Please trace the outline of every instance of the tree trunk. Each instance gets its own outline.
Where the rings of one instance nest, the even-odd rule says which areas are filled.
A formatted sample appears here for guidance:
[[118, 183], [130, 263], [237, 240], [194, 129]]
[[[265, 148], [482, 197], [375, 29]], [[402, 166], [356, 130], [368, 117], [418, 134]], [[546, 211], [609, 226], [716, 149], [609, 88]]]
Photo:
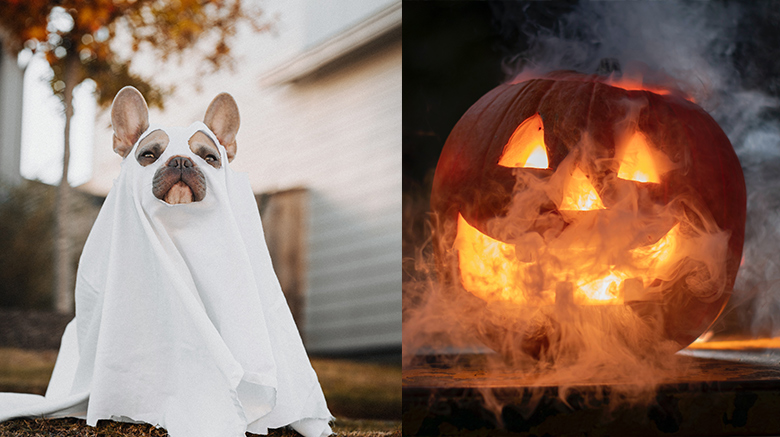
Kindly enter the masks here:
[[68, 229], [68, 225], [70, 218], [70, 187], [68, 181], [68, 172], [70, 156], [70, 127], [73, 114], [73, 92], [78, 82], [78, 72], [80, 60], [77, 55], [69, 55], [64, 64], [63, 78], [66, 86], [63, 91], [63, 100], [65, 111], [64, 144], [62, 175], [58, 189], [55, 216], [56, 225], [55, 232], [55, 284], [54, 297], [55, 309], [58, 313], [69, 314], [74, 313], [74, 268], [71, 257], [71, 244]]

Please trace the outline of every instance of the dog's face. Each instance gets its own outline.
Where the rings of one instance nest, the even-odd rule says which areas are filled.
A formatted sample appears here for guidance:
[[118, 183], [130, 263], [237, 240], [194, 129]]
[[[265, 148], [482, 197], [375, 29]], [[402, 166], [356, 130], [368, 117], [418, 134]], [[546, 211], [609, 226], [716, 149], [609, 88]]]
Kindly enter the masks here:
[[[159, 128], [143, 135], [149, 129], [148, 112], [145, 100], [135, 88], [125, 87], [117, 94], [112, 105], [112, 122], [114, 129], [114, 151], [126, 158], [138, 141], [133, 157], [141, 167], [155, 166], [157, 169], [151, 182], [152, 195], [169, 204], [183, 204], [201, 201], [206, 195], [208, 190], [205, 176], [199, 166], [206, 165], [219, 169], [223, 164], [218, 145], [214, 138], [225, 147], [227, 160], [231, 162], [236, 152], [235, 136], [239, 125], [238, 108], [230, 94], [220, 94], [212, 102], [206, 112], [204, 123], [211, 132], [199, 130], [189, 135], [187, 139], [170, 134], [165, 128]], [[165, 151], [170, 149], [178, 152], [172, 155]]]
[[[200, 201], [205, 197], [207, 188], [206, 180], [199, 166], [191, 157], [183, 155], [176, 155], [168, 158], [163, 162], [159, 162], [170, 142], [170, 138], [165, 130], [159, 129], [153, 131], [142, 139], [135, 153], [135, 158], [142, 167], [157, 164], [157, 169], [154, 176], [152, 190], [154, 196], [170, 204], [180, 204]], [[212, 138], [204, 132], [196, 131], [188, 141], [189, 150], [208, 164], [215, 168], [221, 168], [220, 153]]]

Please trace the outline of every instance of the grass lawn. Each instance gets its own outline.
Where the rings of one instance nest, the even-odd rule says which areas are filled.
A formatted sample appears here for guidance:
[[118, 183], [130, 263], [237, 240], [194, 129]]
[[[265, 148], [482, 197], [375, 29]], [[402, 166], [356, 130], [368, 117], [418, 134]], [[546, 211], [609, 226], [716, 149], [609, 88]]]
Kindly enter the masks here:
[[[316, 370], [331, 412], [337, 418], [333, 429], [339, 436], [362, 437], [401, 436], [401, 367], [331, 359], [321, 359], [314, 358], [311, 363]], [[11, 436], [104, 436], [109, 437], [152, 436], [156, 437], [168, 435], [165, 431], [151, 426], [101, 421], [96, 428], [88, 427], [83, 420], [71, 419], [44, 420], [40, 419], [19, 419], [0, 423], [0, 437]], [[44, 393], [56, 359], [57, 351], [31, 351], [0, 347], [0, 392]], [[299, 435], [289, 430], [274, 430], [268, 435], [280, 437]]]

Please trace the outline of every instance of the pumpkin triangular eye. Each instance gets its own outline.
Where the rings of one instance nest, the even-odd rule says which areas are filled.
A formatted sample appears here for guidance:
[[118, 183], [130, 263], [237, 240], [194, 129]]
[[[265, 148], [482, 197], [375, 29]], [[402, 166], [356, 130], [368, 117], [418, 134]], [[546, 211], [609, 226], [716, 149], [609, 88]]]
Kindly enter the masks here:
[[656, 163], [646, 138], [643, 134], [637, 131], [629, 139], [623, 151], [617, 176], [619, 179], [629, 180], [646, 183], [660, 183], [660, 178]]
[[498, 164], [500, 166], [514, 168], [530, 168], [547, 169], [549, 166], [546, 146], [544, 142], [544, 131], [543, 122], [541, 116], [537, 113], [520, 124], [516, 129], [505, 146]]
[[587, 211], [601, 209], [605, 209], [600, 197], [594, 187], [578, 166], [577, 166], [564, 186], [563, 197], [559, 210], [566, 211]]

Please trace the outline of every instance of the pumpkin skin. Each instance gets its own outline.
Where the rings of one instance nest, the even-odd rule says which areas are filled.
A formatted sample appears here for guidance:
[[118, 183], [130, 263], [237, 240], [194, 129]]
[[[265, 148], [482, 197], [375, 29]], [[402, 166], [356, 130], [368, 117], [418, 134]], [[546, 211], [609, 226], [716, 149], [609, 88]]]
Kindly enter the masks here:
[[[674, 163], [674, 168], [662, 173], [660, 183], [619, 182], [636, 184], [640, 205], [666, 205], [675, 199], [686, 199], [687, 204], [700, 211], [728, 235], [722, 284], [724, 291], [714, 299], [699, 299], [685, 292], [685, 281], [672, 285], [684, 292], [666, 294], [654, 309], [662, 313], [662, 337], [677, 342], [680, 348], [689, 344], [708, 329], [726, 305], [738, 271], [742, 252], [746, 214], [746, 189], [740, 163], [725, 133], [705, 111], [680, 93], [669, 91], [661, 93], [642, 90], [629, 90], [607, 84], [605, 78], [571, 72], [553, 72], [541, 78], [515, 84], [501, 85], [486, 94], [466, 112], [452, 130], [444, 146], [435, 173], [431, 198], [433, 216], [434, 248], [440, 280], [454, 289], [464, 292], [457, 276], [457, 250], [453, 249], [459, 215], [480, 232], [492, 237], [490, 221], [507, 216], [517, 184], [517, 172], [531, 173], [540, 178], [549, 178], [572, 153], [582, 155], [583, 142], [594, 145], [588, 152], [588, 162], [582, 164], [590, 180], [606, 201], [614, 190], [616, 151], [629, 131], [636, 130], [644, 134], [652, 146]], [[508, 141], [519, 125], [536, 114], [540, 115], [544, 125], [544, 140], [550, 169], [510, 168], [497, 165]], [[502, 341], [485, 341], [485, 337], [500, 337], [504, 328], [486, 329], [482, 323], [482, 338], [489, 347]], [[643, 303], [631, 307], [642, 312]]]

